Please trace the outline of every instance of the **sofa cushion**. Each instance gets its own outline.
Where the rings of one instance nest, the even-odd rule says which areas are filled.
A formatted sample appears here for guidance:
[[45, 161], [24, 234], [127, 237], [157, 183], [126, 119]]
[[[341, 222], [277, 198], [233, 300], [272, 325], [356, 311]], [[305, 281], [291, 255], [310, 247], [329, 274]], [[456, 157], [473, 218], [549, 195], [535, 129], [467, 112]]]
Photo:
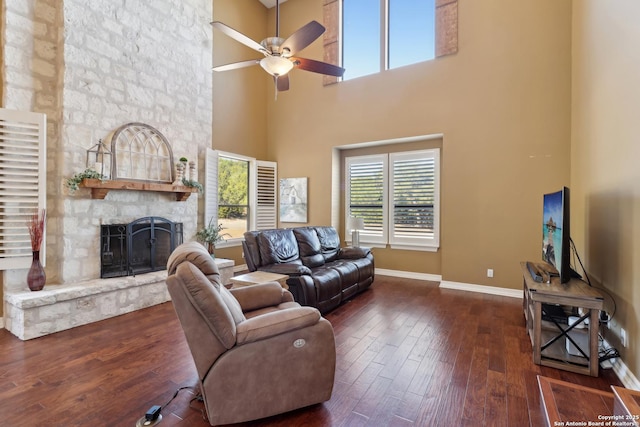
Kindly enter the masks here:
[[303, 264], [310, 268], [318, 267], [324, 265], [324, 258], [321, 252], [321, 244], [315, 229], [310, 227], [301, 227], [293, 230], [299, 247], [300, 256]]
[[330, 300], [337, 296], [341, 296], [342, 284], [340, 275], [337, 270], [325, 267], [321, 267], [313, 269], [311, 277], [314, 283], [316, 292], [316, 296], [319, 303], [323, 301]]
[[291, 262], [299, 259], [298, 245], [293, 232], [291, 229], [276, 229], [272, 230], [267, 230], [263, 231], [259, 234], [257, 239], [260, 247], [260, 256], [262, 265], [274, 264]]
[[335, 228], [328, 226], [317, 226], [319, 227], [314, 227], [318, 236], [321, 246], [321, 252], [326, 262], [331, 262], [338, 258], [340, 250], [340, 239], [338, 234]]

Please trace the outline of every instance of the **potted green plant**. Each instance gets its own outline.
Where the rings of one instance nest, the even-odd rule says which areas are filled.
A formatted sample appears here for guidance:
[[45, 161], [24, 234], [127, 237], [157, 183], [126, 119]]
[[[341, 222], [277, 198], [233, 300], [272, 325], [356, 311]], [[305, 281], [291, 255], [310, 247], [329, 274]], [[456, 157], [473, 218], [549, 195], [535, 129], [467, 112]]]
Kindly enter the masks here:
[[98, 179], [103, 180], [107, 178], [98, 172], [89, 168], [81, 172], [75, 174], [70, 178], [66, 178], [65, 185], [69, 188], [69, 192], [73, 193], [79, 189], [79, 184], [85, 179]]
[[214, 218], [211, 218], [206, 226], [197, 232], [196, 235], [197, 240], [207, 246], [208, 251], [213, 257], [215, 247], [217, 243], [225, 240], [225, 237], [232, 237], [227, 233], [221, 233], [225, 228], [220, 224], [214, 224]]

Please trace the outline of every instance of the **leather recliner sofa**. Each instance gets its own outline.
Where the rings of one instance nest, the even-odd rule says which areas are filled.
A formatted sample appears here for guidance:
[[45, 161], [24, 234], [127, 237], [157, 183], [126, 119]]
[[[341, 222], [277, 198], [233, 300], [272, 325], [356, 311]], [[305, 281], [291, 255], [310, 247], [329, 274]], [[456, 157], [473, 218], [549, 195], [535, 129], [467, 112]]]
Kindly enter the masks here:
[[257, 270], [289, 275], [287, 284], [297, 303], [318, 308], [323, 313], [333, 310], [346, 300], [370, 287], [374, 279], [374, 258], [369, 248], [359, 247], [340, 247], [340, 237], [334, 227], [326, 226], [310, 226], [305, 227], [251, 231], [244, 233], [243, 250], [248, 269], [253, 272]]
[[228, 290], [222, 284], [217, 266], [205, 248], [197, 242], [190, 242], [179, 246], [169, 257], [167, 285], [178, 318], [182, 327], [195, 364], [210, 425], [237, 423], [266, 417], [330, 400], [334, 381], [336, 359], [334, 333], [331, 324], [314, 308], [301, 306], [293, 300], [293, 296], [278, 283], [272, 282]]

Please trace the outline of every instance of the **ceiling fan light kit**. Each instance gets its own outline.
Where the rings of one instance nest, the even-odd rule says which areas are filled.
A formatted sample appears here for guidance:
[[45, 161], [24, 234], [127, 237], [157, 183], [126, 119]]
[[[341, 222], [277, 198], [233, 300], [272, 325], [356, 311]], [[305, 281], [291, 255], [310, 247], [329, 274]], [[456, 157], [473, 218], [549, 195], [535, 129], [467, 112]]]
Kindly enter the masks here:
[[275, 56], [267, 56], [260, 60], [260, 64], [263, 69], [273, 76], [276, 77], [282, 76], [288, 73], [294, 67], [294, 63], [288, 59], [283, 57]]
[[211, 25], [233, 39], [263, 54], [265, 58], [244, 61], [213, 67], [213, 71], [225, 71], [260, 64], [262, 68], [275, 78], [276, 92], [289, 90], [289, 85], [288, 73], [295, 67], [307, 71], [340, 77], [344, 74], [344, 68], [324, 62], [291, 56], [307, 47], [325, 32], [325, 28], [316, 21], [312, 21], [299, 29], [286, 39], [279, 37], [279, 2], [276, 2], [276, 36], [265, 38], [260, 44], [234, 29], [218, 21], [213, 21]]

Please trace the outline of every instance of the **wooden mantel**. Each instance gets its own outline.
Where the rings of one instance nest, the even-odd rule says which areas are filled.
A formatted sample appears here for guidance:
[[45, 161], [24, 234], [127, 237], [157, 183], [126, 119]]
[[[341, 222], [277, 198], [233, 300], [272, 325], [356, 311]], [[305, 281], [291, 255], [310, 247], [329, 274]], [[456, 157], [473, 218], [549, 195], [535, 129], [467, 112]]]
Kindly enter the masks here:
[[159, 192], [168, 192], [175, 193], [177, 201], [186, 201], [192, 193], [197, 192], [197, 188], [180, 185], [146, 182], [122, 180], [112, 180], [84, 179], [78, 186], [91, 189], [91, 195], [92, 199], [104, 199], [110, 190], [152, 191]]

